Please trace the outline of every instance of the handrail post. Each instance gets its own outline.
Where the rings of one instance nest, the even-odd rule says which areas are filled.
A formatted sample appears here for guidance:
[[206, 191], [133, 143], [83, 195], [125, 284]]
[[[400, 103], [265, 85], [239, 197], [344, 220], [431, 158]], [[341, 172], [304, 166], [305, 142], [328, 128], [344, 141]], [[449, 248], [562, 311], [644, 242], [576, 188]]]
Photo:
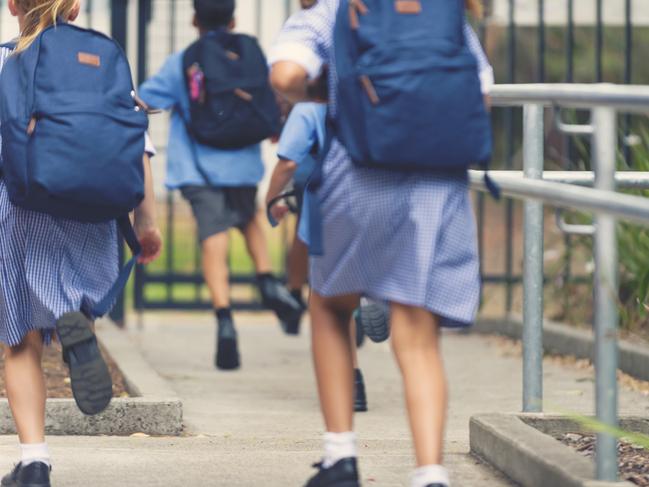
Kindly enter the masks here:
[[[541, 412], [543, 395], [543, 302], [544, 280], [543, 264], [544, 212], [542, 202], [526, 201], [524, 205], [524, 272], [523, 279], [524, 295], [523, 318], [523, 412]], [[542, 104], [528, 104], [523, 107], [524, 130], [524, 174], [526, 178], [541, 179], [543, 174], [544, 160], [544, 109]]]
[[[616, 427], [618, 423], [617, 384], [618, 346], [617, 342], [618, 312], [617, 306], [618, 284], [616, 218], [601, 213], [595, 217], [595, 288], [594, 292], [595, 308], [594, 322], [596, 343], [595, 352], [596, 382], [596, 411], [598, 420], [608, 426]], [[615, 191], [615, 181], [617, 138], [617, 124], [615, 108], [607, 107], [593, 108], [593, 121], [595, 129], [593, 140], [593, 152], [595, 175], [595, 188], [603, 190]], [[596, 460], [598, 481], [617, 481], [617, 440], [611, 434], [599, 433], [597, 437]]]

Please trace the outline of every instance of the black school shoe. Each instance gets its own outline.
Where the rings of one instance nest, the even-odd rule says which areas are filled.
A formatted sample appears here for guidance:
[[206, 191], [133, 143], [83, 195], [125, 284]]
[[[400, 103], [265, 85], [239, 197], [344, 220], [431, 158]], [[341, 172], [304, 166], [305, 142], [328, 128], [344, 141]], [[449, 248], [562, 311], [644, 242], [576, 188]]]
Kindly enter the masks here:
[[3, 487], [50, 487], [50, 475], [51, 467], [41, 462], [33, 462], [23, 468], [22, 463], [17, 464], [12, 472], [3, 477], [0, 485]]
[[389, 318], [389, 307], [383, 302], [370, 301], [369, 303], [361, 306], [355, 311], [354, 316], [357, 324], [373, 342], [378, 343], [385, 341], [389, 338], [390, 333]]
[[95, 415], [106, 409], [112, 398], [112, 380], [107, 366], [100, 352], [95, 334], [92, 330], [92, 323], [82, 312], [72, 312], [64, 315], [57, 321], [56, 327], [63, 351], [63, 359], [69, 368], [72, 393], [79, 408], [85, 415]]
[[268, 309], [274, 311], [281, 323], [285, 324], [285, 326], [299, 322], [304, 310], [302, 305], [278, 279], [271, 275], [258, 276], [257, 283], [261, 297], [263, 306]]
[[321, 463], [315, 464], [314, 467], [319, 469], [318, 473], [308, 481], [305, 487], [360, 487], [358, 471], [356, 458], [346, 458], [340, 460], [329, 468], [323, 468]]
[[354, 410], [356, 412], [368, 412], [368, 407], [366, 394], [364, 380], [362, 373], [360, 369], [354, 369]]
[[304, 310], [299, 313], [295, 313], [288, 321], [281, 321], [282, 328], [286, 335], [295, 336], [299, 335], [300, 331], [300, 326], [301, 322], [304, 312]]
[[217, 339], [215, 362], [215, 366], [221, 370], [234, 370], [240, 368], [240, 358], [238, 348], [238, 339], [236, 330], [232, 318], [222, 318], [218, 320]]

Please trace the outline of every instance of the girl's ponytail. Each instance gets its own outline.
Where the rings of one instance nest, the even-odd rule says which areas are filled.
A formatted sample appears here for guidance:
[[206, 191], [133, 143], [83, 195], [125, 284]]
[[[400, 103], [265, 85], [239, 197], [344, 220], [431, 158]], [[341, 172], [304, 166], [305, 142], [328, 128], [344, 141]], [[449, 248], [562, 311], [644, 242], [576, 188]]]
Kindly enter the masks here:
[[16, 48], [16, 52], [20, 52], [28, 48], [43, 31], [50, 26], [56, 24], [59, 18], [67, 20], [71, 15], [78, 4], [78, 0], [16, 0], [16, 5], [25, 13], [24, 20], [24, 28], [20, 35]]
[[476, 18], [481, 19], [484, 13], [484, 8], [482, 0], [465, 0], [466, 7]]

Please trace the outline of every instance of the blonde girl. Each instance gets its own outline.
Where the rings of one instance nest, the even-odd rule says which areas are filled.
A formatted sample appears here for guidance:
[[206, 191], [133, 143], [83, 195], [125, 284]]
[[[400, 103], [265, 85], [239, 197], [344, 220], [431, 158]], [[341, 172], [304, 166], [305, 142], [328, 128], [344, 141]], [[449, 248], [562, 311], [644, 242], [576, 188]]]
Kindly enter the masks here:
[[[41, 361], [43, 346], [49, 344], [55, 333], [57, 321], [63, 314], [88, 310], [108, 292], [117, 275], [118, 267], [118, 248], [117, 231], [115, 223], [89, 224], [59, 219], [40, 213], [31, 212], [13, 205], [9, 199], [6, 186], [0, 172], [0, 342], [4, 343], [5, 379], [7, 394], [20, 441], [21, 457], [14, 470], [2, 479], [1, 487], [50, 487], [50, 457], [44, 434], [46, 391]], [[11, 14], [17, 18], [21, 34], [17, 40], [16, 51], [25, 50], [44, 29], [58, 21], [74, 21], [80, 11], [79, 0], [9, 0], [8, 6]], [[135, 230], [143, 248], [140, 261], [145, 264], [158, 256], [161, 246], [161, 238], [155, 222], [155, 212], [148, 154], [143, 159], [145, 173], [145, 199], [135, 213]], [[11, 48], [0, 47], [0, 70], [12, 53]], [[96, 346], [92, 351], [100, 359]]]

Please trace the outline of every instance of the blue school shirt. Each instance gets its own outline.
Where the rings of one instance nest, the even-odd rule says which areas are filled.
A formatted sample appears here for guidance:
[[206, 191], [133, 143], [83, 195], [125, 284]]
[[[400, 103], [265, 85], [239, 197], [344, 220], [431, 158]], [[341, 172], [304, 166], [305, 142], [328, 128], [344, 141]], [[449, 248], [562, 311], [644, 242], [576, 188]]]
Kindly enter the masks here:
[[[310, 154], [315, 144], [318, 146], [318, 150], [322, 150], [325, 140], [325, 125], [327, 106], [323, 104], [307, 102], [298, 104], [293, 108], [282, 132], [278, 149], [278, 156], [283, 159], [292, 160], [299, 164], [294, 179], [295, 183], [303, 186], [315, 167], [316, 161]], [[311, 202], [311, 194], [304, 192], [303, 207], [298, 228], [298, 238], [308, 245], [309, 213]]]
[[282, 159], [291, 160], [297, 163], [297, 169], [293, 178], [296, 185], [303, 187], [317, 164], [312, 151], [316, 145], [319, 152], [324, 144], [325, 136], [325, 122], [327, 109], [326, 104], [306, 102], [297, 104], [292, 110], [282, 131], [278, 146], [278, 157]]
[[189, 98], [183, 72], [183, 51], [170, 56], [157, 74], [141, 85], [138, 95], [151, 107], [172, 111], [167, 154], [167, 167], [166, 186], [171, 189], [192, 185], [204, 186], [208, 184], [196, 168], [195, 157], [199, 159], [201, 167], [208, 177], [210, 185], [218, 187], [233, 187], [256, 186], [263, 177], [264, 167], [259, 144], [235, 150], [222, 150], [197, 143], [189, 135], [184, 120], [189, 120]]

